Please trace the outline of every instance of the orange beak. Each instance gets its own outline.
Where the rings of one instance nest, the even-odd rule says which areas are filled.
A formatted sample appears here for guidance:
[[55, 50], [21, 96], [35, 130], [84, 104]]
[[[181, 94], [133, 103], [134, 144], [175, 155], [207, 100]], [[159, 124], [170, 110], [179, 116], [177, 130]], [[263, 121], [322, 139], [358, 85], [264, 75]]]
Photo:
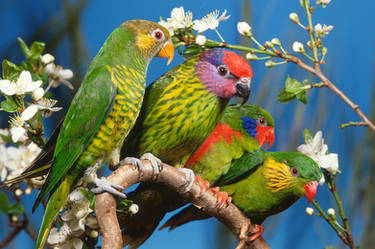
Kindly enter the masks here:
[[168, 58], [168, 60], [167, 64], [168, 66], [171, 62], [174, 56], [174, 50], [173, 43], [169, 39], [164, 45], [157, 56], [158, 57]]

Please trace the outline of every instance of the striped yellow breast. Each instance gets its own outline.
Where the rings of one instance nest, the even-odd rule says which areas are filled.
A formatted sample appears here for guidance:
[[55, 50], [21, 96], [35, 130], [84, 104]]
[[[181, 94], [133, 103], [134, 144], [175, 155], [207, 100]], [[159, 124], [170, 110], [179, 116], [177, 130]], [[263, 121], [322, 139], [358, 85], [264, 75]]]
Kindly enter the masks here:
[[117, 86], [117, 93], [111, 111], [100, 127], [84, 154], [86, 154], [90, 156], [106, 158], [124, 139], [132, 128], [139, 113], [143, 99], [145, 84], [145, 76], [143, 71], [124, 66], [125, 65], [118, 65], [114, 67], [106, 66], [111, 75], [111, 82]]
[[265, 179], [267, 179], [267, 184], [271, 189], [272, 192], [277, 192], [281, 190], [286, 188], [290, 183], [293, 176], [292, 175], [290, 171], [288, 166], [286, 164], [278, 162], [271, 158], [270, 158], [266, 160], [264, 167], [265, 167], [264, 172], [263, 171]]

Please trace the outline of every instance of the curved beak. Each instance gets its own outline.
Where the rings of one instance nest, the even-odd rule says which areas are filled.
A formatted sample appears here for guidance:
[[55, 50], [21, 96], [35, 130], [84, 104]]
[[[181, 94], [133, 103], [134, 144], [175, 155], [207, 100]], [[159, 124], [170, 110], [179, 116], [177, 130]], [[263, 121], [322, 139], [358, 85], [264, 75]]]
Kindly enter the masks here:
[[236, 85], [236, 92], [235, 96], [243, 98], [243, 102], [241, 104], [242, 106], [245, 102], [246, 103], [250, 96], [251, 90], [251, 78], [249, 77], [242, 77], [236, 82], [235, 87]]
[[309, 203], [310, 202], [314, 199], [314, 198], [316, 194], [317, 190], [318, 182], [316, 181], [313, 181], [306, 183], [304, 187], [305, 191], [305, 195], [307, 198]]
[[171, 62], [174, 56], [174, 49], [173, 44], [170, 39], [164, 45], [160, 51], [157, 56], [158, 57], [168, 58], [168, 60], [167, 64], [168, 66]]
[[267, 150], [273, 145], [275, 137], [274, 132], [274, 127], [270, 126], [262, 127], [258, 125], [257, 128], [257, 133], [256, 137], [255, 137], [258, 142], [258, 143], [261, 148], [264, 144], [268, 144]]

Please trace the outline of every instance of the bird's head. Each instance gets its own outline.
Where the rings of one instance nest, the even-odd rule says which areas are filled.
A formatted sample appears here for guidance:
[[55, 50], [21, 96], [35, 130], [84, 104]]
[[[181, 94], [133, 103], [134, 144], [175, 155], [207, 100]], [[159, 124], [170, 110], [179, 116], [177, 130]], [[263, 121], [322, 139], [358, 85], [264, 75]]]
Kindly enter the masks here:
[[222, 98], [229, 99], [234, 96], [237, 96], [243, 98], [243, 104], [247, 101], [250, 95], [251, 89], [251, 80], [253, 76], [253, 72], [250, 66], [245, 59], [233, 52], [218, 48], [214, 48], [206, 50], [200, 54], [198, 62], [196, 66], [197, 75], [205, 85], [209, 91]]
[[323, 179], [323, 175], [317, 163], [309, 157], [297, 152], [267, 152], [269, 156], [265, 160], [265, 168], [264, 175], [267, 180], [267, 183], [273, 192], [280, 192], [288, 193], [298, 198], [303, 196], [307, 197], [308, 202], [311, 202], [316, 195], [318, 183]]
[[174, 54], [174, 49], [169, 32], [166, 28], [156, 23], [144, 20], [131, 20], [123, 23], [121, 26], [123, 28], [130, 31], [133, 35], [136, 48], [150, 61], [154, 56], [160, 57], [164, 57], [168, 58], [168, 64], [172, 61]]

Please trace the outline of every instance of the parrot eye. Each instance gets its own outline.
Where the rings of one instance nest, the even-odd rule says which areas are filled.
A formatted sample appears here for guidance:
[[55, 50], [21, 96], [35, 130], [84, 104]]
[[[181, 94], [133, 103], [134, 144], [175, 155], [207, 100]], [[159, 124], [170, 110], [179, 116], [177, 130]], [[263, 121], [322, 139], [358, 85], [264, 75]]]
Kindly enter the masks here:
[[264, 127], [267, 126], [267, 122], [264, 117], [259, 117], [261, 118], [258, 118], [257, 122], [260, 126]]
[[218, 73], [222, 76], [226, 76], [230, 73], [229, 72], [226, 65], [221, 65], [217, 67]]
[[299, 172], [297, 168], [293, 167], [292, 169], [291, 167], [291, 172], [293, 176], [299, 176]]
[[154, 30], [152, 34], [153, 38], [157, 41], [162, 41], [164, 40], [164, 36], [163, 32], [159, 29], [155, 29], [157, 30]]

